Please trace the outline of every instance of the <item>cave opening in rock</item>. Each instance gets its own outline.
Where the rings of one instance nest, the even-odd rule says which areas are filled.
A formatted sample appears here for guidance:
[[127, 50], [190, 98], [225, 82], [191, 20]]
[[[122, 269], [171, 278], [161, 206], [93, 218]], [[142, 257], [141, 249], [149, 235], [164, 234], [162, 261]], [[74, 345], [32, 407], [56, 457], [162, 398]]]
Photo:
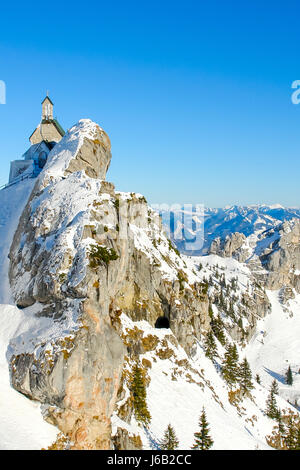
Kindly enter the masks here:
[[155, 328], [168, 328], [170, 327], [169, 320], [168, 318], [164, 316], [159, 316], [161, 317], [158, 317], [155, 324]]

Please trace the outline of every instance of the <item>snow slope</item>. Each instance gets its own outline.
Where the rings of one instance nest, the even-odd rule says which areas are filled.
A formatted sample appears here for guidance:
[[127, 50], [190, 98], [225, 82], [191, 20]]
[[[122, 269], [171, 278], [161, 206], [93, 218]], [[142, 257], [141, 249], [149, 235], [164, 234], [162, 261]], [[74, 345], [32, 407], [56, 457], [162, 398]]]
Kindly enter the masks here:
[[1, 281], [0, 286], [0, 304], [8, 304], [13, 303], [10, 293], [10, 289], [8, 279], [8, 269], [9, 263], [8, 256], [11, 243], [20, 217], [33, 188], [36, 179], [28, 179], [4, 189], [0, 191], [0, 277]]
[[[299, 407], [300, 401], [300, 376], [299, 372], [300, 366], [300, 295], [296, 295], [294, 299], [289, 301], [288, 307], [285, 307], [280, 303], [278, 291], [267, 291], [267, 293], [272, 305], [272, 313], [265, 318], [260, 320], [257, 326], [257, 332], [246, 349], [247, 356], [254, 373], [258, 373], [261, 377], [263, 385], [269, 386], [275, 377], [278, 383], [280, 396], [288, 400], [293, 404], [297, 399]], [[293, 386], [285, 385], [285, 374], [290, 364], [293, 374]]]
[[40, 404], [34, 403], [13, 389], [10, 384], [8, 365], [6, 357], [9, 342], [25, 321], [23, 312], [14, 306], [10, 292], [8, 277], [8, 255], [13, 236], [18, 224], [19, 218], [31, 193], [35, 180], [29, 179], [4, 189], [0, 193], [0, 272], [1, 276], [0, 291], [0, 424], [0, 449], [40, 449], [48, 446], [55, 441], [58, 432], [55, 427], [45, 422], [42, 416]]
[[7, 347], [9, 342], [24, 319], [23, 314], [18, 308], [10, 305], [0, 305], [0, 424], [0, 450], [25, 450], [47, 448], [51, 443], [55, 441], [57, 434], [57, 428], [47, 423], [43, 420], [40, 403], [35, 403], [13, 389], [10, 384], [8, 365], [6, 358]]
[[[135, 329], [142, 330], [144, 338], [156, 336], [159, 340], [158, 346], [140, 357], [141, 362], [147, 361], [149, 384], [147, 388], [147, 403], [152, 419], [147, 433], [132, 417], [129, 423], [121, 420], [115, 412], [113, 419], [113, 434], [120, 427], [128, 430], [130, 436], [140, 435], [145, 449], [159, 448], [159, 443], [169, 423], [174, 427], [178, 438], [180, 449], [190, 449], [194, 441], [194, 434], [198, 429], [198, 419], [204, 405], [214, 443], [213, 449], [235, 450], [240, 449], [270, 449], [266, 442], [266, 436], [270, 435], [276, 423], [266, 416], [265, 412], [270, 384], [275, 377], [279, 383], [280, 396], [276, 398], [278, 407], [282, 410], [290, 408], [295, 412], [295, 408], [289, 406], [288, 399], [292, 405], [299, 395], [300, 382], [298, 378], [300, 341], [300, 295], [290, 302], [290, 311], [285, 311], [278, 299], [278, 292], [266, 292], [272, 305], [272, 312], [257, 322], [257, 332], [246, 348], [236, 342], [241, 360], [246, 356], [251, 365], [254, 388], [251, 393], [251, 397], [244, 397], [235, 404], [229, 401], [229, 390], [224, 381], [220, 372], [220, 365], [224, 356], [225, 349], [216, 339], [219, 356], [214, 363], [205, 356], [202, 343], [199, 342], [194, 356], [190, 359], [177, 342], [170, 329], [154, 329], [145, 321], [132, 322], [126, 315], [121, 314], [123, 329], [128, 334]], [[217, 266], [220, 273], [224, 273], [227, 284], [233, 279], [237, 281], [236, 304], [241, 294], [247, 291], [251, 294], [253, 288], [251, 271], [246, 265], [230, 258], [221, 258], [215, 255], [202, 257], [184, 258], [189, 267], [203, 265], [197, 276], [207, 279], [209, 275], [215, 276]], [[284, 373], [289, 363], [294, 373], [294, 386], [290, 387], [282, 383]], [[160, 357], [159, 349], [173, 350], [169, 357]], [[125, 395], [118, 404], [119, 409], [126, 404], [129, 394], [128, 388]], [[260, 386], [254, 379], [256, 372], [262, 377]], [[216, 314], [219, 308], [214, 304], [213, 309]], [[227, 340], [232, 343], [232, 338], [226, 333]], [[130, 364], [127, 368], [130, 373]]]
[[[194, 358], [190, 360], [184, 351], [177, 342], [170, 329], [156, 329], [152, 327], [145, 321], [132, 322], [126, 315], [122, 314], [121, 319], [124, 330], [131, 330], [137, 328], [143, 332], [144, 338], [148, 336], [156, 336], [160, 341], [156, 350], [146, 352], [140, 359], [145, 359], [152, 364], [148, 371], [150, 382], [147, 388], [147, 404], [152, 418], [150, 426], [148, 431], [139, 426], [133, 417], [129, 423], [123, 421], [114, 413], [112, 421], [114, 434], [119, 426], [128, 430], [130, 435], [140, 435], [144, 449], [156, 449], [169, 422], [174, 428], [179, 441], [179, 449], [190, 449], [194, 442], [194, 434], [198, 429], [198, 418], [204, 405], [210, 428], [210, 433], [214, 441], [213, 449], [217, 450], [258, 449], [269, 449], [264, 436], [271, 434], [274, 422], [264, 415], [264, 411], [268, 393], [267, 389], [255, 383], [255, 388], [252, 392], [252, 399], [245, 398], [235, 406], [228, 401], [228, 389], [223, 380], [217, 366], [206, 357], [199, 343]], [[161, 358], [158, 353], [161, 347], [165, 349], [167, 341], [167, 349], [174, 351], [170, 358]], [[281, 408], [286, 408], [287, 403], [279, 397], [278, 404]], [[125, 396], [118, 405], [123, 406], [129, 395], [127, 388]]]

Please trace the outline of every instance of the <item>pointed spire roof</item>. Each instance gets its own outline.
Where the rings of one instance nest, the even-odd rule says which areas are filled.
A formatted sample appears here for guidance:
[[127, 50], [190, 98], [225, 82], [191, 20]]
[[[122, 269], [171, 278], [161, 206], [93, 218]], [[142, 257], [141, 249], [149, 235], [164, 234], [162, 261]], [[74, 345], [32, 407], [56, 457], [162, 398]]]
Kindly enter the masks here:
[[47, 95], [44, 99], [41, 104], [43, 104], [47, 99], [53, 106], [54, 104], [50, 98], [49, 99], [48, 93]]

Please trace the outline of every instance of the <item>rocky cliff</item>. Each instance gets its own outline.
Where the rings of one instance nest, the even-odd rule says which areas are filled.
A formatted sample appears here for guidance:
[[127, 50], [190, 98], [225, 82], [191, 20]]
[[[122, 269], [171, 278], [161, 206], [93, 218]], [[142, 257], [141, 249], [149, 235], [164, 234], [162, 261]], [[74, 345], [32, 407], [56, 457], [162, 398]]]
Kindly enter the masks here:
[[[81, 120], [65, 136], [49, 155], [48, 163], [38, 178], [21, 218], [11, 246], [9, 275], [11, 287], [17, 306], [25, 312], [28, 320], [10, 343], [9, 354], [12, 385], [20, 392], [45, 404], [47, 419], [58, 426], [71, 443], [73, 449], [108, 449], [113, 447], [111, 420], [122, 385], [124, 365], [128, 357], [137, 358], [144, 350], [143, 341], [129, 341], [122, 332], [120, 316], [125, 313], [131, 320], [146, 320], [154, 327], [160, 316], [166, 319], [177, 340], [188, 355], [192, 355], [197, 341], [210, 327], [208, 308], [207, 285], [198, 277], [192, 265], [188, 265], [163, 234], [159, 216], [151, 210], [143, 196], [132, 193], [119, 193], [105, 178], [111, 157], [110, 139], [101, 128], [89, 120]], [[129, 449], [128, 439], [125, 445], [124, 429], [119, 440]]]
[[[10, 249], [9, 281], [15, 307], [1, 310], [6, 316], [15, 315], [13, 330], [2, 349], [10, 365], [10, 378], [14, 388], [31, 399], [41, 403], [45, 419], [62, 431], [52, 448], [91, 449], [156, 449], [164, 431], [171, 420], [176, 429], [182, 450], [191, 448], [202, 405], [206, 408], [214, 439], [214, 449], [267, 448], [265, 436], [271, 433], [274, 423], [264, 412], [268, 390], [253, 379], [251, 394], [242, 392], [238, 384], [228, 385], [222, 372], [224, 356], [230, 345], [236, 345], [241, 358], [246, 351], [255, 372], [262, 374], [267, 384], [274, 370], [283, 372], [286, 361], [285, 344], [293, 344], [289, 360], [296, 376], [298, 352], [297, 338], [300, 298], [296, 291], [299, 274], [299, 225], [295, 220], [249, 236], [237, 233], [215, 241], [210, 255], [191, 258], [180, 254], [163, 233], [160, 216], [150, 208], [142, 194], [117, 192], [112, 183], [105, 180], [111, 157], [111, 146], [108, 136], [99, 126], [88, 120], [82, 120], [69, 131], [50, 154], [47, 164], [36, 181], [18, 224], [14, 224], [5, 243]], [[136, 414], [133, 386], [134, 371], [137, 366], [143, 381], [150, 422], [144, 427]], [[281, 395], [297, 401], [299, 392], [283, 389]], [[278, 396], [279, 409], [289, 408], [289, 404]], [[278, 325], [285, 338], [281, 344], [277, 337]], [[13, 218], [16, 202], [12, 202], [9, 220]], [[290, 298], [290, 307], [281, 305]], [[215, 351], [209, 355], [209, 347]]]
[[282, 289], [282, 299], [287, 300], [294, 297], [293, 288], [296, 293], [300, 293], [300, 223], [299, 219], [294, 218], [260, 233], [252, 234], [248, 237], [240, 233], [234, 233], [225, 237], [225, 239], [218, 238], [213, 241], [210, 248], [211, 253], [223, 257], [232, 257], [241, 262], [245, 262], [252, 271], [254, 276], [268, 289], [275, 290]]

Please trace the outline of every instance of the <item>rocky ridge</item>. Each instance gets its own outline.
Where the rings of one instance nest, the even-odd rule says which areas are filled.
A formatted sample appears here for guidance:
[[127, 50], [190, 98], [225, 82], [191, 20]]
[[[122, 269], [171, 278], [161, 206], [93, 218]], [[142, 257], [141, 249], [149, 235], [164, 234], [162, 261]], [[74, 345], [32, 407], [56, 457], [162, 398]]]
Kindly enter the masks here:
[[300, 293], [300, 223], [299, 219], [292, 219], [258, 234], [253, 234], [247, 237], [240, 233], [235, 233], [227, 235], [225, 239], [218, 238], [212, 242], [210, 249], [211, 253], [223, 257], [232, 257], [240, 262], [247, 264], [255, 276], [267, 289], [274, 290], [282, 289], [282, 299], [294, 298], [293, 289], [296, 293]]
[[[153, 327], [159, 317], [166, 317], [174, 334], [188, 354], [192, 354], [195, 343], [209, 328], [208, 303], [206, 287], [171, 245], [162, 232], [159, 216], [149, 208], [143, 195], [116, 192], [113, 184], [104, 180], [111, 156], [110, 143], [104, 131], [91, 121], [83, 120], [72, 128], [50, 154], [47, 165], [39, 177], [19, 222], [10, 251], [10, 281], [16, 304], [28, 314], [28, 326], [11, 342], [9, 351], [12, 383], [15, 388], [29, 397], [48, 405], [48, 416], [73, 443], [74, 448], [96, 448], [103, 449], [111, 447], [111, 419], [121, 382], [121, 375], [127, 346], [118, 330], [118, 319], [122, 311], [133, 320], [147, 320]], [[139, 353], [139, 345], [131, 354], [136, 357]]]
[[[270, 311], [270, 303], [264, 287], [265, 278], [256, 276], [250, 264], [240, 262], [249, 251], [247, 236], [237, 234], [215, 246], [215, 254], [191, 258], [180, 254], [166, 237], [158, 213], [151, 209], [142, 194], [117, 192], [113, 184], [105, 180], [111, 157], [111, 148], [108, 136], [98, 125], [88, 120], [81, 120], [65, 136], [49, 155], [48, 163], [38, 178], [20, 220], [11, 245], [9, 274], [11, 290], [17, 305], [26, 319], [10, 342], [7, 354], [10, 364], [11, 381], [14, 388], [28, 397], [43, 403], [45, 419], [58, 427], [63, 435], [54, 446], [62, 445], [72, 449], [134, 449], [145, 448], [157, 438], [154, 434], [166, 417], [162, 411], [166, 409], [169, 415], [177, 404], [191, 401], [185, 406], [186, 427], [193, 421], [199, 398], [210, 407], [215, 428], [223, 430], [216, 440], [219, 448], [225, 443], [223, 432], [229, 416], [241, 446], [264, 446], [265, 430], [271, 431], [272, 425], [262, 411], [267, 392], [256, 384], [252, 397], [240, 397], [234, 402], [220, 375], [221, 360], [225, 352], [225, 344], [216, 337], [218, 357], [213, 363], [203, 355], [205, 338], [217, 325], [222, 326], [227, 344], [235, 342], [240, 352], [255, 335], [257, 325]], [[134, 415], [131, 381], [134, 365], [139, 363], [145, 377], [153, 423], [151, 430], [139, 426]], [[180, 436], [181, 441], [188, 447], [194, 434]], [[295, 239], [292, 235], [281, 247], [285, 251]], [[181, 428], [183, 416], [180, 412], [176, 419]], [[252, 427], [251, 438], [246, 428], [250, 422]], [[230, 448], [232, 441], [229, 437], [226, 445]], [[267, 271], [261, 264], [260, 273]], [[156, 328], [163, 322], [164, 328]], [[275, 257], [272, 266], [277, 266]]]

